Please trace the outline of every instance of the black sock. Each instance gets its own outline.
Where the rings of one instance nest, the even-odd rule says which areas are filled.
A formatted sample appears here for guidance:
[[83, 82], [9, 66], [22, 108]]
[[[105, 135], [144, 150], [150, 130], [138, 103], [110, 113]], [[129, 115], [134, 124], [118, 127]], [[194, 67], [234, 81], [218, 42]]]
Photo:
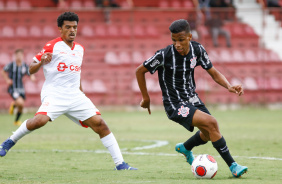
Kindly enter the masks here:
[[221, 136], [223, 137], [218, 140], [219, 141], [213, 142], [212, 143], [214, 147], [218, 152], [227, 164], [230, 167], [233, 162], [235, 162], [231, 155], [230, 154], [229, 150], [226, 144], [226, 142], [223, 136]]
[[18, 121], [22, 113], [20, 112], [18, 112], [16, 116], [15, 122], [16, 121]]
[[195, 135], [194, 135], [190, 138], [184, 143], [184, 147], [188, 150], [191, 150], [196, 146], [202, 145], [208, 143], [204, 141], [203, 141], [200, 136], [200, 131], [197, 131]]

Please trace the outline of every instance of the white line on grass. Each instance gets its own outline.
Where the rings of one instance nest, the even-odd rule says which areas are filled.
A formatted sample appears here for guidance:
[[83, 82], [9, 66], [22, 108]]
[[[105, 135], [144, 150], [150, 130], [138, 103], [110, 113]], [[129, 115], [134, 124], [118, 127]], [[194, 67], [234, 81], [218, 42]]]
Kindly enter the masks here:
[[[151, 156], [182, 156], [181, 154], [177, 154], [161, 153], [162, 152], [156, 153], [138, 152], [132, 152], [122, 151], [122, 154], [127, 155], [132, 155]], [[99, 154], [110, 153], [106, 150], [65, 150], [53, 149], [52, 152], [69, 153], [95, 153]], [[232, 156], [235, 158], [241, 158], [254, 159], [271, 160], [275, 160], [282, 161], [282, 158], [270, 157], [256, 157], [238, 156]], [[26, 150], [18, 149], [14, 149], [10, 151], [17, 152], [30, 152], [34, 153], [45, 152], [49, 152], [49, 150]], [[220, 157], [218, 154], [217, 156], [213, 156], [216, 157]], [[193, 155], [196, 156], [198, 155]]]
[[[153, 143], [153, 144], [140, 147], [131, 148], [127, 148], [121, 149], [122, 153], [122, 154], [133, 155], [141, 155], [160, 156], [182, 156], [181, 154], [177, 154], [163, 153], [159, 152], [159, 153], [137, 152], [130, 152], [126, 150], [134, 151], [137, 150], [142, 150], [151, 149], [164, 146], [169, 144], [169, 142], [168, 141], [154, 140], [133, 140], [135, 141], [144, 142]], [[99, 153], [97, 154], [104, 153], [110, 153], [106, 150], [65, 150], [53, 149], [52, 152], [60, 152], [64, 153], [68, 152], [73, 153]], [[268, 157], [260, 157], [252, 156], [254, 157], [240, 156], [232, 156], [235, 158], [242, 158], [253, 159], [272, 160], [277, 160], [282, 161], [282, 158]], [[17, 152], [48, 152], [48, 150], [26, 150], [18, 149], [14, 149], [10, 151]], [[219, 154], [218, 156], [214, 156], [216, 157], [220, 157]]]
[[127, 148], [121, 149], [122, 151], [129, 150], [139, 150], [150, 149], [164, 146], [169, 144], [169, 142], [168, 141], [154, 140], [137, 140], [135, 141], [144, 142], [149, 142], [147, 143], [153, 142], [154, 144], [149, 145], [140, 147], [130, 148], [131, 149]]

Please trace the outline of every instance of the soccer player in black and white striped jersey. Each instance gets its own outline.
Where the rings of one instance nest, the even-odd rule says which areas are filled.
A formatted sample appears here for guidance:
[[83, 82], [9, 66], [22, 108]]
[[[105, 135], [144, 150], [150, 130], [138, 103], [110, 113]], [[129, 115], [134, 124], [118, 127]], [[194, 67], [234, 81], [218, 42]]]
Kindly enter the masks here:
[[158, 71], [159, 82], [162, 92], [164, 108], [169, 119], [178, 123], [192, 132], [196, 126], [199, 130], [199, 131], [185, 142], [177, 144], [175, 148], [177, 152], [184, 154], [189, 164], [191, 165], [194, 159], [194, 157], [191, 150], [196, 146], [205, 144], [209, 141], [211, 141], [214, 147], [219, 153], [229, 167], [234, 177], [239, 177], [246, 172], [248, 168], [240, 165], [235, 162], [230, 153], [225, 140], [220, 132], [217, 120], [213, 117], [200, 99], [195, 91], [196, 87], [194, 77], [194, 71], [197, 66], [200, 66], [207, 71], [214, 81], [225, 88], [230, 92], [238, 94], [239, 96], [243, 94], [243, 89], [241, 85], [232, 86], [225, 77], [212, 64], [205, 49], [201, 44], [191, 40], [192, 36], [189, 24], [186, 20], [181, 19], [173, 22], [169, 27], [173, 44], [170, 45], [156, 52], [155, 55], [148, 59], [136, 69], [136, 75], [138, 83], [143, 98], [140, 104], [142, 107], [148, 109], [149, 114], [151, 114], [150, 105], [150, 98], [146, 86], [145, 73], [149, 72], [153, 74]]
[[17, 110], [16, 117], [14, 123], [14, 125], [18, 125], [17, 126], [21, 125], [20, 118], [22, 114], [25, 100], [25, 91], [22, 79], [25, 75], [29, 75], [32, 81], [36, 80], [35, 79], [34, 75], [29, 74], [29, 66], [23, 61], [24, 59], [24, 51], [21, 49], [17, 49], [15, 52], [15, 61], [13, 61], [4, 66], [4, 69], [2, 70], [2, 74], [6, 82], [9, 86], [8, 88], [8, 92], [13, 99], [14, 100], [11, 104], [9, 110], [9, 114], [13, 114], [14, 109], [16, 106]]

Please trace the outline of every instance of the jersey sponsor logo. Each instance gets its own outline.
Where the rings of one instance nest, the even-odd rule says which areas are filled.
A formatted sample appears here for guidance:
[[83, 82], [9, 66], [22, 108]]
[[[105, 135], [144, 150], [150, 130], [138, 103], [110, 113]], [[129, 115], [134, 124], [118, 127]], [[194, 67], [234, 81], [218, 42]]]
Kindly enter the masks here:
[[76, 65], [70, 65], [69, 67], [65, 64], [66, 63], [60, 62], [57, 67], [58, 71], [62, 72], [66, 70], [68, 67], [70, 71], [74, 71], [78, 72], [81, 71], [81, 67]]
[[81, 69], [79, 66], [75, 65], [70, 65], [70, 70], [73, 71], [80, 71]]
[[196, 96], [193, 97], [189, 99], [189, 103], [192, 103], [193, 105], [197, 103], [201, 104], [199, 98]]
[[190, 68], [194, 68], [196, 65], [197, 60], [196, 62], [197, 58], [197, 57], [192, 57], [194, 58], [190, 59]]
[[155, 59], [155, 58], [159, 53], [160, 55], [160, 51], [158, 51], [155, 55], [146, 60], [145, 65], [146, 65]]
[[65, 63], [61, 62], [60, 62], [57, 67], [58, 71], [62, 72], [65, 71], [66, 68], [68, 68]]
[[206, 52], [204, 52], [204, 56], [207, 61], [207, 64], [211, 63], [210, 62], [210, 60]]
[[159, 60], [155, 59], [150, 65], [151, 68], [152, 66], [152, 68], [159, 64], [160, 64]]
[[178, 110], [178, 115], [181, 115], [183, 117], [187, 117], [189, 114], [189, 110], [191, 110], [187, 107], [185, 107], [182, 105]]

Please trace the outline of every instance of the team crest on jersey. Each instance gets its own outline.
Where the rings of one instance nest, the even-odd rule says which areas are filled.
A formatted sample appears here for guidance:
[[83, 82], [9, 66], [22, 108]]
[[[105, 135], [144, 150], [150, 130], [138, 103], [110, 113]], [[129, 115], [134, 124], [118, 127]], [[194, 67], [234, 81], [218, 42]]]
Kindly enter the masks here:
[[183, 104], [178, 110], [178, 115], [180, 115], [184, 117], [187, 117], [189, 113], [189, 109], [190, 110], [188, 107], [184, 107]]
[[197, 60], [196, 62], [197, 58], [197, 57], [192, 57], [194, 58], [190, 59], [190, 68], [194, 68], [196, 65]]

